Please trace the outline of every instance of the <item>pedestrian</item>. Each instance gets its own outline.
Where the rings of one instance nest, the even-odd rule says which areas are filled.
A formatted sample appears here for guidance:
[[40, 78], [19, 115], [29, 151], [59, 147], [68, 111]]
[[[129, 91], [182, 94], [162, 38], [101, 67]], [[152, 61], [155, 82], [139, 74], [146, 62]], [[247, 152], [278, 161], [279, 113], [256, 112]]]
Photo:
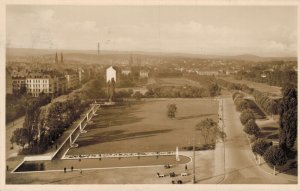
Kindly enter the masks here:
[[80, 169], [80, 174], [82, 174], [82, 169]]
[[71, 168], [72, 173], [74, 168], [72, 165]]
[[57, 145], [56, 143], [55, 148], [57, 151]]
[[66, 167], [64, 167], [64, 173], [66, 173]]
[[187, 165], [185, 165], [185, 170], [187, 170]]
[[9, 170], [9, 166], [7, 164], [6, 166], [6, 170], [8, 171]]

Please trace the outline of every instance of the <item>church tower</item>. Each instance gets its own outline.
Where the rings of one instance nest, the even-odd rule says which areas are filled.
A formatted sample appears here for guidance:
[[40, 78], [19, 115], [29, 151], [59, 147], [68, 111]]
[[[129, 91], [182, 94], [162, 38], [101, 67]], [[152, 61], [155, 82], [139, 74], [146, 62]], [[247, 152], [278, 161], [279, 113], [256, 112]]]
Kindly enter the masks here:
[[55, 64], [58, 64], [58, 56], [56, 51], [55, 60]]

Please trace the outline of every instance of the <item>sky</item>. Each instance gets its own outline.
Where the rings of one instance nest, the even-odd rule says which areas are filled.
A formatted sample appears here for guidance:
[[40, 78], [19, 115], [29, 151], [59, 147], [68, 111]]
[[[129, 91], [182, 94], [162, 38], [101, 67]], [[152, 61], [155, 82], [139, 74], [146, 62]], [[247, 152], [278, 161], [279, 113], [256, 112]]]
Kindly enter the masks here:
[[229, 55], [252, 54], [260, 56], [297, 56], [297, 8], [290, 6], [193, 6], [83, 6], [57, 5], [8, 5], [6, 11], [6, 41], [7, 47], [16, 48], [55, 49], [88, 50], [97, 50], [97, 43], [100, 42], [100, 50], [165, 52], [213, 55]]

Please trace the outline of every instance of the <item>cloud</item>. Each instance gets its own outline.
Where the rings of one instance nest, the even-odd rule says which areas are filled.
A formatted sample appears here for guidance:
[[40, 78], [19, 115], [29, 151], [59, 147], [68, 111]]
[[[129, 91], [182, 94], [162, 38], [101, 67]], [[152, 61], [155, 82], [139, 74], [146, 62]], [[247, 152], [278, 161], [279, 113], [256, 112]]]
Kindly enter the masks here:
[[176, 21], [163, 22], [162, 20], [158, 22], [147, 22], [141, 23], [127, 22], [125, 18], [117, 23], [111, 23], [99, 24], [99, 20], [89, 17], [82, 19], [74, 19], [71, 17], [64, 17], [62, 13], [58, 14], [58, 9], [35, 9], [24, 13], [14, 12], [8, 12], [7, 23], [7, 46], [14, 47], [42, 48], [75, 49], [95, 49], [100, 41], [102, 49], [126, 50], [163, 51], [209, 54], [243, 54], [247, 53], [251, 54], [278, 55], [291, 55], [295, 53], [297, 49], [297, 34], [296, 27], [287, 27], [282, 23], [280, 23], [259, 28], [255, 26], [249, 27], [242, 27], [237, 23], [227, 25], [222, 23], [218, 24], [205, 23], [190, 19]]

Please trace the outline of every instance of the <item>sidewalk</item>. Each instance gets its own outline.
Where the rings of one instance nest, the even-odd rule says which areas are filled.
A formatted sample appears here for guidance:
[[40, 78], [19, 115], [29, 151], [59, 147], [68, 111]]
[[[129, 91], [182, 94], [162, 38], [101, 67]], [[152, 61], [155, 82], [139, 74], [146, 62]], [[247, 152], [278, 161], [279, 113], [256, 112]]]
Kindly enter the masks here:
[[[267, 173], [274, 176], [273, 168], [272, 168], [267, 164], [263, 158], [262, 156], [260, 159], [261, 164], [259, 166], [258, 162], [258, 158], [257, 160], [255, 156], [252, 152], [251, 149], [251, 144], [250, 139], [249, 139], [247, 134], [245, 132], [245, 135], [248, 141], [250, 149], [250, 151], [253, 155], [253, 159], [254, 157], [255, 162], [260, 169], [266, 173]], [[276, 170], [276, 177], [280, 177], [287, 180], [292, 181], [293, 181], [297, 182], [298, 180], [298, 176], [291, 175], [283, 173], [284, 172], [279, 172], [277, 168]]]
[[[276, 172], [276, 176], [279, 177], [283, 178], [288, 180], [297, 182], [298, 181], [298, 177], [293, 175], [286, 174], [282, 172], [279, 172], [277, 169]], [[273, 172], [273, 168], [272, 168], [269, 166], [268, 165], [264, 160], [265, 159], [261, 158], [261, 164], [257, 167], [261, 167], [259, 168], [269, 174], [274, 175]]]

